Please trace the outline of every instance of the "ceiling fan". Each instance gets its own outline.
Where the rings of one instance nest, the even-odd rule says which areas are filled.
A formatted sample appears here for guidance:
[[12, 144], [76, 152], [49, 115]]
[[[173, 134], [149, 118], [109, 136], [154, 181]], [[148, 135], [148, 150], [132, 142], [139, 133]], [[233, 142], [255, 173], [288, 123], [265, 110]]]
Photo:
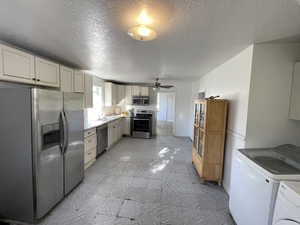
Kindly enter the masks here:
[[149, 85], [149, 87], [151, 87], [155, 89], [164, 88], [168, 89], [174, 87], [173, 85], [163, 85], [159, 82], [159, 78], [156, 78], [154, 84], [153, 85]]

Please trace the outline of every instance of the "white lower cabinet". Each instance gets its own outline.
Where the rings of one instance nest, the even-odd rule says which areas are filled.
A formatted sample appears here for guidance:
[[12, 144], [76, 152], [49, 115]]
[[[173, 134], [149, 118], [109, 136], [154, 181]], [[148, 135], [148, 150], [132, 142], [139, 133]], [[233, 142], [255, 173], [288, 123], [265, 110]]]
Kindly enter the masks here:
[[131, 124], [131, 119], [126, 117], [127, 118], [123, 118], [123, 127], [122, 131], [123, 129], [123, 134], [127, 136], [130, 136], [131, 131], [131, 127], [129, 126], [131, 126], [130, 122]]
[[123, 134], [123, 118], [119, 118], [121, 119], [118, 119], [109, 123], [108, 126], [108, 149], [116, 143], [122, 138]]
[[96, 129], [95, 128], [85, 131], [84, 136], [84, 145], [85, 143], [84, 152], [85, 150], [84, 159], [85, 169], [86, 169], [92, 165], [95, 161], [96, 160], [97, 148], [97, 140]]

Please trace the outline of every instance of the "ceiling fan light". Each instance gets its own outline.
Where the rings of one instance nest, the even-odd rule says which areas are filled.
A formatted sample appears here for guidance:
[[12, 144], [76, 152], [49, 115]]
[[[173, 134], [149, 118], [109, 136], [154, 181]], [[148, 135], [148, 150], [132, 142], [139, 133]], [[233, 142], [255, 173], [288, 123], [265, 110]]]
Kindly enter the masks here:
[[128, 35], [132, 37], [134, 39], [142, 41], [149, 41], [154, 39], [158, 36], [157, 35], [156, 31], [149, 27], [144, 25], [138, 25], [133, 27], [128, 30]]

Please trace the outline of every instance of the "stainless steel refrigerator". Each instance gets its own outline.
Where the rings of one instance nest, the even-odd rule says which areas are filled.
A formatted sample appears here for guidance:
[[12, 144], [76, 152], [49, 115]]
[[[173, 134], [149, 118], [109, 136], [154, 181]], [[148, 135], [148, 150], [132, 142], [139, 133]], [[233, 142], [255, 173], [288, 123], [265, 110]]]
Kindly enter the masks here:
[[54, 90], [40, 89], [28, 86], [0, 84], [0, 181], [0, 218], [4, 219], [27, 222], [35, 222], [44, 216], [74, 188], [83, 180], [84, 174], [84, 142], [83, 95], [78, 93], [64, 93]]

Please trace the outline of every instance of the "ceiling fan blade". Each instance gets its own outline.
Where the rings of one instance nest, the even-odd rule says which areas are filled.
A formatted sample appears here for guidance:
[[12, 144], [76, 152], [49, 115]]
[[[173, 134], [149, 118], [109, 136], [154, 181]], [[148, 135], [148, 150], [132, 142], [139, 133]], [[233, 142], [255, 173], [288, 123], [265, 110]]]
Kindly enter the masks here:
[[163, 88], [168, 88], [166, 89], [174, 87], [173, 85], [161, 85], [158, 87]]

